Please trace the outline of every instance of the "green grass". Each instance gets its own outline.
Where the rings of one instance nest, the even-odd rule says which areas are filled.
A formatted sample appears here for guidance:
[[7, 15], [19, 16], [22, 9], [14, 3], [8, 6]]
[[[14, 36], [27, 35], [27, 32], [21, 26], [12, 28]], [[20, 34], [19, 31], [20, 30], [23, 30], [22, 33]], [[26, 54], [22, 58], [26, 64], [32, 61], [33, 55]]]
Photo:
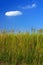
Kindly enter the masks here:
[[6, 34], [3, 33], [1, 34], [0, 35], [0, 65], [43, 65], [43, 34], [35, 33], [30, 33], [32, 34], [28, 33], [16, 33], [18, 34], [10, 33], [12, 34], [4, 33]]

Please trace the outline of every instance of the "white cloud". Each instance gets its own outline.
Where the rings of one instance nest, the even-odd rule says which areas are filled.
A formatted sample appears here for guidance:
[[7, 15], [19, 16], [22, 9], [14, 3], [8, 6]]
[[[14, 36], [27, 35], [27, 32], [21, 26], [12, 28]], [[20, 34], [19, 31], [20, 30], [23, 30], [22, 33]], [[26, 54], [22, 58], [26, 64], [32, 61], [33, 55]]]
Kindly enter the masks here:
[[22, 15], [22, 12], [20, 11], [9, 11], [4, 14], [7, 16], [15, 16]]
[[34, 2], [32, 5], [27, 5], [20, 8], [24, 9], [31, 9], [36, 7], [37, 6]]
[[32, 8], [35, 8], [37, 6], [34, 2], [34, 4], [32, 4]]

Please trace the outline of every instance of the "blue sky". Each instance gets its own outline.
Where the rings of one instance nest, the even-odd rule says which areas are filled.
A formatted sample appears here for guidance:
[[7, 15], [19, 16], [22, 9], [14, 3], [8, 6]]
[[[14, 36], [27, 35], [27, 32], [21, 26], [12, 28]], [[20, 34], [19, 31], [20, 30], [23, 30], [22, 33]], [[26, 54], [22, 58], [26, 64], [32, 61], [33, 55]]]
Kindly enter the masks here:
[[3, 29], [9, 30], [14, 29], [16, 31], [28, 31], [32, 28], [38, 29], [43, 28], [43, 0], [0, 0], [0, 30], [5, 30]]

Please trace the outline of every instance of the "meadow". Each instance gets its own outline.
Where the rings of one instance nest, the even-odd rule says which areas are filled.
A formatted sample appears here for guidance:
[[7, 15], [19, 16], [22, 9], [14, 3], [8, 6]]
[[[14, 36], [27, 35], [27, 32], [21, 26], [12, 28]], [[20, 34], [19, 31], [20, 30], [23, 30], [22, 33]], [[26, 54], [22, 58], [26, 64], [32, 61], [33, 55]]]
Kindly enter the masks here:
[[43, 65], [43, 33], [32, 33], [26, 32], [24, 33], [15, 33], [17, 34], [13, 33], [0, 33], [0, 65]]

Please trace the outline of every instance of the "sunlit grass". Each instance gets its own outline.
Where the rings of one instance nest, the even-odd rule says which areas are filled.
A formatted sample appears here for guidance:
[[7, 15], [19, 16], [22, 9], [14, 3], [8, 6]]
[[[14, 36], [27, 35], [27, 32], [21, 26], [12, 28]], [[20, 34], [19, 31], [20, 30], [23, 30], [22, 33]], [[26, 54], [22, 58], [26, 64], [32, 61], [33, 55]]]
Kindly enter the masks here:
[[0, 65], [43, 65], [43, 34], [39, 34], [35, 33], [36, 34], [30, 33], [32, 34], [28, 33], [19, 33], [15, 34], [13, 33], [9, 34], [7, 33], [3, 34], [4, 33], [0, 34]]

